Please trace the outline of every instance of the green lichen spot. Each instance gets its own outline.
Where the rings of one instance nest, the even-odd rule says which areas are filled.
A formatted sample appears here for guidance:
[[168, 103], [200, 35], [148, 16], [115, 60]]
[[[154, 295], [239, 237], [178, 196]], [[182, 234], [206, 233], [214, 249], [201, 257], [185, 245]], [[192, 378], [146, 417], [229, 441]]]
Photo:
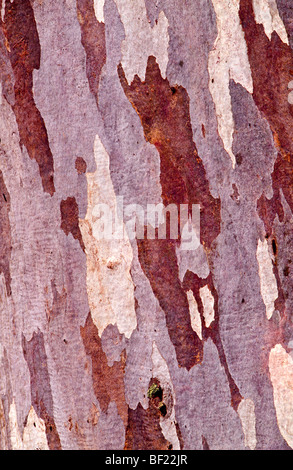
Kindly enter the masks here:
[[159, 392], [160, 388], [156, 383], [153, 383], [150, 387], [147, 394], [148, 398], [151, 399], [153, 397]]

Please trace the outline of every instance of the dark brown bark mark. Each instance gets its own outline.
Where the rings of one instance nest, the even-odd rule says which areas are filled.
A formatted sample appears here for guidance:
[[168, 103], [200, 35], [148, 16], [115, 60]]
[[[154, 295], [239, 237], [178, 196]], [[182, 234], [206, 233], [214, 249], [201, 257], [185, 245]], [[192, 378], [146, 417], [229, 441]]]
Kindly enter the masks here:
[[[197, 153], [193, 138], [189, 112], [189, 98], [185, 89], [180, 86], [170, 86], [168, 80], [162, 78], [159, 67], [154, 56], [149, 56], [144, 83], [136, 75], [130, 86], [127, 81], [121, 63], [118, 68], [118, 72], [121, 84], [127, 97], [139, 116], [141, 120], [146, 140], [155, 145], [160, 155], [161, 168], [160, 175], [160, 180], [162, 188], [162, 197], [164, 205], [176, 204], [179, 210], [180, 204], [200, 204], [201, 210], [201, 241], [208, 250], [220, 231], [220, 201], [212, 197], [209, 190], [209, 185], [203, 164]], [[165, 314], [168, 329], [171, 340], [174, 344], [179, 365], [188, 369], [202, 360], [202, 344], [199, 338], [191, 326], [187, 297], [182, 288], [179, 278], [176, 254], [176, 242], [172, 240], [145, 240], [138, 240], [138, 250], [140, 263]]]
[[47, 358], [45, 349], [43, 333], [38, 329], [38, 332], [34, 332], [31, 340], [27, 341], [23, 335], [22, 341], [23, 353], [29, 369], [31, 386], [31, 396], [32, 404], [37, 414], [45, 423], [47, 439], [50, 450], [61, 450], [61, 444], [54, 420], [53, 415], [53, 401], [50, 383], [50, 380], [47, 363]]
[[126, 431], [125, 450], [168, 450], [172, 449], [171, 443], [165, 439], [160, 426], [160, 412], [156, 406], [150, 401], [149, 407], [145, 411], [140, 402], [135, 410], [129, 408], [128, 413], [128, 423]]
[[77, 15], [81, 29], [81, 41], [86, 53], [86, 71], [90, 89], [96, 100], [98, 104], [98, 92], [101, 73], [106, 60], [105, 24], [98, 21], [95, 15], [93, 0], [77, 0]]
[[180, 450], [183, 450], [184, 448], [184, 442], [180, 427], [179, 426], [178, 422], [175, 423], [175, 424], [177, 436], [179, 441], [180, 446]]
[[202, 435], [202, 444], [203, 450], [210, 450], [208, 443], [205, 437], [205, 436]]
[[0, 235], [1, 239], [0, 248], [0, 273], [4, 274], [7, 295], [10, 296], [11, 294], [11, 280], [10, 267], [11, 249], [12, 251], [11, 242], [11, 230], [9, 217], [10, 205], [10, 196], [6, 187], [1, 169], [0, 172]]
[[61, 219], [61, 228], [68, 237], [69, 232], [72, 234], [73, 238], [78, 240], [83, 251], [85, 251], [85, 247], [79, 225], [79, 210], [78, 205], [74, 197], [69, 197], [65, 200], [62, 200], [60, 205]]
[[[218, 351], [220, 363], [224, 369], [228, 381], [231, 398], [231, 405], [236, 412], [239, 405], [243, 398], [229, 370], [228, 364], [220, 335], [219, 324], [220, 319], [218, 301], [218, 294], [213, 282], [212, 274], [210, 273], [206, 279], [202, 279], [190, 271], [186, 272], [183, 282], [184, 291], [192, 290], [195, 299], [197, 303], [201, 319], [203, 341], [205, 341], [209, 338], [211, 338], [215, 345]], [[200, 294], [200, 289], [205, 286], [208, 286], [214, 298], [214, 319], [209, 327], [205, 327], [204, 310]]]
[[19, 131], [20, 139], [20, 143], [25, 146], [31, 159], [37, 160], [38, 165], [44, 191], [48, 193], [52, 196], [55, 191], [53, 178], [54, 170], [54, 166], [53, 157], [49, 145], [48, 137], [45, 125], [42, 117], [34, 101], [33, 94], [33, 70], [40, 68], [40, 44], [34, 14], [29, 0], [16, 0], [12, 3], [8, 0], [6, 0], [5, 9], [5, 19], [1, 24], [7, 40], [7, 47], [15, 81], [14, 87], [15, 103], [12, 107], [15, 115]]
[[84, 327], [80, 328], [82, 338], [86, 353], [91, 358], [92, 364], [92, 370], [93, 386], [94, 392], [99, 402], [102, 412], [106, 412], [111, 401], [115, 401], [118, 411], [118, 412], [126, 428], [128, 417], [128, 406], [125, 400], [124, 373], [126, 359], [125, 354], [125, 349], [121, 354], [121, 358], [119, 362], [115, 361], [112, 367], [108, 366], [107, 357], [102, 348], [101, 339], [99, 336], [97, 328], [94, 324], [90, 313], [89, 313]]

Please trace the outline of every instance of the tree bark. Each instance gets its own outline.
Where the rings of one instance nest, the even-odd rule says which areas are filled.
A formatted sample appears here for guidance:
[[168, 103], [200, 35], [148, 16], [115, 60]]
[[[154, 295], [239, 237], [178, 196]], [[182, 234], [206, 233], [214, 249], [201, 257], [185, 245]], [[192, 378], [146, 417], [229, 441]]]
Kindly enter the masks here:
[[[2, 0], [0, 38], [1, 105], [0, 139], [0, 449], [262, 449], [293, 449], [293, 295], [292, 257], [293, 237], [293, 7], [286, 0], [58, 0]], [[190, 220], [192, 207], [200, 208], [196, 247], [185, 249], [182, 223], [177, 238], [161, 238], [145, 217], [151, 204], [173, 207], [180, 215], [185, 207]], [[125, 236], [102, 238], [108, 209]], [[136, 220], [137, 235], [131, 237], [131, 224]]]

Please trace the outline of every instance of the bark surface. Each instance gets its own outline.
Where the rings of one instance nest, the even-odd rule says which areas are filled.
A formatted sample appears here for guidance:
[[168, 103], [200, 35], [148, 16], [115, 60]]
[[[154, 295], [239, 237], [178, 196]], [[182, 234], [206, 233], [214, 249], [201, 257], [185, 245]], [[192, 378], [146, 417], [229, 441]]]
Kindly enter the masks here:
[[[293, 449], [293, 236], [293, 5], [287, 0], [49, 0], [2, 0], [0, 23], [0, 449], [213, 449]], [[107, 205], [116, 219], [129, 228], [138, 204], [145, 215], [148, 203], [179, 206], [200, 206], [200, 232], [196, 249], [185, 249], [181, 225], [176, 239], [148, 237], [149, 221], [136, 219], [143, 236], [108, 239], [99, 239], [100, 219], [99, 204]], [[126, 210], [122, 221], [121, 206]]]

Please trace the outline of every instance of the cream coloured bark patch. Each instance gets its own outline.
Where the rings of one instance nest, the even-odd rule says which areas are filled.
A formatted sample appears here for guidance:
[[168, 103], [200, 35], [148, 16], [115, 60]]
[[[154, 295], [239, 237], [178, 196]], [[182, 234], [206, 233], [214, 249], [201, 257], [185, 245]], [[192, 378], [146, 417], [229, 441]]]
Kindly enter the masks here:
[[191, 321], [191, 325], [193, 329], [197, 334], [202, 341], [202, 327], [200, 314], [199, 312], [197, 303], [191, 290], [190, 289], [187, 293], [187, 297], [189, 305], [189, 310]]
[[5, 4], [6, 0], [2, 0], [1, 11], [1, 17], [2, 21], [4, 21], [5, 11]]
[[279, 343], [270, 351], [269, 362], [269, 368], [272, 385], [273, 385], [274, 401], [277, 416], [278, 426], [282, 435], [290, 447], [293, 448], [293, 359]]
[[13, 401], [10, 406], [9, 413], [9, 420], [10, 438], [12, 450], [23, 450], [23, 445], [18, 425], [16, 407], [14, 401]]
[[269, 320], [272, 316], [275, 310], [274, 303], [278, 296], [278, 292], [277, 283], [273, 272], [273, 268], [272, 259], [269, 250], [268, 244], [266, 238], [263, 242], [260, 240], [258, 241], [257, 252], [256, 254], [259, 267], [259, 272], [261, 293], [266, 309], [266, 314]]
[[240, 402], [237, 412], [240, 418], [244, 436], [245, 446], [250, 448], [253, 451], [256, 447], [257, 442], [256, 433], [256, 422], [254, 402], [250, 399], [245, 399]]
[[[154, 340], [153, 344], [152, 355], [152, 361], [153, 365], [152, 370], [152, 375], [158, 379], [163, 390], [163, 400], [168, 402], [168, 397], [172, 397], [172, 402], [165, 403], [167, 408], [167, 413], [166, 417], [160, 417], [160, 425], [164, 436], [168, 441], [172, 443], [173, 450], [180, 450], [180, 445], [177, 434], [175, 423], [175, 409], [174, 407], [176, 402], [174, 389], [172, 383], [168, 367], [166, 362], [159, 351]], [[171, 406], [171, 412], [169, 411]]]
[[5, 413], [4, 411], [2, 399], [0, 399], [0, 434], [1, 450], [8, 450], [9, 446], [8, 445], [6, 431], [6, 426]]
[[[105, 328], [110, 324], [116, 324], [121, 334], [130, 337], [137, 324], [136, 319], [134, 295], [134, 286], [131, 278], [130, 271], [133, 255], [131, 245], [124, 229], [123, 223], [119, 218], [116, 198], [110, 175], [109, 164], [109, 157], [98, 136], [96, 136], [94, 150], [97, 169], [94, 173], [87, 173], [88, 191], [88, 207], [85, 219], [80, 219], [79, 223], [87, 257], [87, 288], [90, 311], [94, 322], [101, 336]], [[103, 206], [107, 214], [112, 216], [113, 220], [107, 219], [111, 222], [115, 219], [120, 229], [123, 233], [122, 237], [105, 239], [101, 238], [101, 220], [103, 216], [102, 211]]]
[[136, 74], [143, 80], [145, 79], [145, 73], [148, 57], [152, 54], [156, 59], [160, 68], [162, 76], [166, 78], [166, 70], [168, 62], [168, 46], [169, 42], [168, 27], [168, 21], [163, 11], [160, 12], [157, 23], [152, 28], [148, 20], [144, 0], [127, 1], [123, 0], [115, 0], [125, 32], [125, 39], [122, 44], [122, 65], [129, 83], [131, 82]]
[[253, 85], [244, 34], [240, 24], [239, 13], [239, 0], [212, 0], [216, 16], [218, 34], [213, 48], [209, 55], [208, 69], [210, 77], [209, 88], [214, 101], [218, 125], [218, 131], [223, 143], [224, 147], [231, 159], [233, 168], [235, 167], [236, 160], [232, 150], [234, 126], [230, 93], [229, 88], [229, 80], [232, 79], [236, 82], [239, 83], [251, 93], [253, 92]]
[[38, 417], [32, 405], [27, 418], [26, 425], [23, 432], [23, 438], [21, 438], [18, 425], [17, 418], [16, 408], [14, 400], [10, 406], [9, 415], [10, 434], [11, 446], [13, 450], [49, 450], [46, 434], [46, 430], [44, 421]]
[[205, 325], [208, 327], [210, 326], [214, 319], [214, 298], [208, 286], [203, 286], [205, 287], [200, 288], [200, 296], [203, 304], [204, 312]]
[[105, 0], [94, 0], [94, 7], [95, 15], [98, 21], [100, 22], [104, 22], [104, 14], [103, 9], [104, 11], [104, 6]]
[[[289, 104], [293, 105], [293, 91], [290, 91], [288, 95], [288, 100]], [[293, 90], [293, 81], [290, 81], [288, 85], [288, 90]]]
[[256, 22], [264, 25], [264, 30], [268, 38], [271, 39], [271, 36], [274, 30], [283, 42], [289, 45], [288, 36], [285, 27], [281, 18], [280, 17], [277, 5], [275, 0], [253, 0], [253, 5], [255, 17]]
[[46, 434], [46, 429], [44, 421], [38, 417], [32, 405], [28, 415], [28, 416], [26, 425], [23, 432], [23, 446], [25, 450], [49, 450]]

